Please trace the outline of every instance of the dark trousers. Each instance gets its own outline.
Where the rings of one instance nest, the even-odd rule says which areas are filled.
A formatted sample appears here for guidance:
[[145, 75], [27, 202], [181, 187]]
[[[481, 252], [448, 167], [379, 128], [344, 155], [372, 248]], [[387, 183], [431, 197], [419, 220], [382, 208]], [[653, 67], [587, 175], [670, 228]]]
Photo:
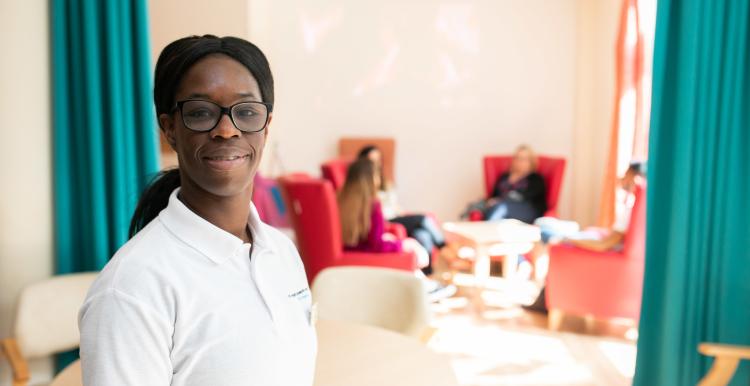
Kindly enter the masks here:
[[[444, 235], [433, 219], [427, 216], [417, 214], [413, 215], [400, 216], [389, 220], [391, 222], [403, 225], [406, 229], [408, 236], [414, 238], [431, 254], [434, 248], [442, 248], [445, 244]], [[431, 259], [429, 265], [423, 269], [424, 274], [428, 274], [432, 273], [432, 262]]]
[[484, 215], [485, 220], [490, 221], [505, 219], [516, 219], [531, 224], [540, 216], [536, 209], [528, 202], [508, 200], [506, 199], [486, 209]]

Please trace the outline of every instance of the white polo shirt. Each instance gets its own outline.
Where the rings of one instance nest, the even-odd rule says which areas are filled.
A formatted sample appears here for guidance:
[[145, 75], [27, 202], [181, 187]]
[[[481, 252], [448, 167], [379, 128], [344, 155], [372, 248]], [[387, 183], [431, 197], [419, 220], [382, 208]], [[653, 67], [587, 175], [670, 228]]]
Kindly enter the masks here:
[[252, 203], [248, 222], [253, 236], [252, 257], [250, 245], [208, 222], [187, 208], [177, 197], [178, 188], [170, 195], [168, 207], [120, 249], [102, 271], [90, 289], [79, 315], [80, 347], [84, 386], [145, 385], [163, 386], [170, 385], [277, 385], [281, 386], [312, 385], [317, 347], [316, 335], [311, 322], [311, 297], [304, 269], [297, 251], [291, 241], [279, 231], [261, 222]]

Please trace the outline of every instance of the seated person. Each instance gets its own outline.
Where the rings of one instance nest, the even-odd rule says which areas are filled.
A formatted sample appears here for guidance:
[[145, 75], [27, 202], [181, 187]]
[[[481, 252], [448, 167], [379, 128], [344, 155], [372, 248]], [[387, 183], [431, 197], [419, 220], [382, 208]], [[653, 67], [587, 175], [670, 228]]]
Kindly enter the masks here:
[[544, 180], [541, 175], [536, 172], [537, 162], [536, 156], [529, 146], [521, 145], [516, 150], [509, 170], [499, 176], [497, 180], [491, 197], [484, 203], [483, 218], [488, 221], [507, 219], [516, 219], [528, 223], [532, 223], [546, 212], [546, 190]]
[[[390, 222], [397, 223], [403, 225], [406, 230], [408, 236], [418, 241], [429, 253], [435, 248], [443, 250], [445, 246], [445, 239], [441, 230], [432, 218], [423, 214], [412, 214], [402, 215], [398, 204], [395, 191], [390, 183], [383, 177], [382, 156], [381, 152], [375, 145], [368, 145], [361, 149], [357, 159], [368, 159], [373, 162], [376, 167], [378, 176], [377, 195], [380, 202], [384, 217]], [[429, 275], [432, 271], [432, 263], [430, 259], [428, 266], [423, 269], [424, 273]], [[444, 253], [448, 253], [447, 249]]]
[[[343, 243], [345, 249], [349, 250], [373, 252], [393, 252], [408, 251], [414, 253], [417, 258], [418, 266], [423, 267], [429, 265], [430, 257], [426, 250], [415, 240], [411, 238], [400, 240], [385, 232], [385, 220], [383, 215], [381, 203], [377, 196], [377, 188], [380, 184], [380, 176], [374, 163], [365, 158], [356, 160], [348, 167], [346, 180], [338, 196], [338, 202]], [[455, 291], [455, 287], [443, 286], [426, 278], [421, 270], [414, 272], [425, 281], [425, 285], [432, 299], [452, 296]]]
[[[540, 257], [548, 255], [548, 245], [563, 242], [584, 249], [601, 252], [622, 248], [622, 244], [630, 222], [630, 218], [635, 199], [634, 192], [636, 184], [639, 179], [643, 178], [645, 165], [639, 162], [633, 162], [619, 181], [616, 195], [615, 218], [611, 226], [605, 229], [597, 228], [591, 228], [581, 231], [577, 223], [547, 217], [538, 219], [535, 223], [541, 228], [542, 242], [536, 245], [533, 251], [529, 255], [533, 269]], [[526, 308], [530, 310], [546, 312], [544, 288], [535, 302]]]
[[642, 178], [644, 165], [638, 162], [632, 162], [624, 175], [618, 182], [618, 188], [616, 193], [615, 218], [610, 228], [591, 228], [581, 231], [576, 223], [552, 218], [540, 218], [534, 223], [541, 228], [543, 241], [548, 244], [563, 241], [581, 248], [601, 252], [620, 248], [629, 224], [635, 198], [634, 192], [637, 181]]

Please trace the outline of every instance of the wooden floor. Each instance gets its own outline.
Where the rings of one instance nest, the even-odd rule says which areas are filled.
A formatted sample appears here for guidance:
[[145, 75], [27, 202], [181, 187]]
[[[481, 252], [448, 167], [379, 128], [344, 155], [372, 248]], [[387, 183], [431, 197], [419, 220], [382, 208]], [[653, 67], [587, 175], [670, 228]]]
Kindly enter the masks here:
[[559, 332], [552, 332], [546, 329], [546, 315], [523, 310], [519, 305], [532, 302], [538, 290], [532, 282], [518, 280], [511, 282], [493, 278], [488, 290], [483, 291], [480, 303], [476, 297], [479, 293], [472, 287], [472, 283], [462, 283], [458, 276], [459, 290], [455, 297], [433, 304], [434, 324], [439, 330], [429, 345], [434, 349], [449, 356], [461, 386], [514, 385], [631, 385], [636, 352], [635, 341], [637, 332], [630, 324], [598, 321], [587, 332], [583, 318], [566, 317]]

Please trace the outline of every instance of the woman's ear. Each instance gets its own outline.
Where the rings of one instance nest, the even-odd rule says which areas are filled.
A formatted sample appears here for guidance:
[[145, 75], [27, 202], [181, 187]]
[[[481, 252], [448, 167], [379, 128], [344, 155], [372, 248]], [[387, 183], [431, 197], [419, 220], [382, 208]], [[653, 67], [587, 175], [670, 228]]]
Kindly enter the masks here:
[[174, 119], [168, 114], [159, 114], [159, 125], [162, 130], [167, 141], [172, 149], [176, 151], [176, 141]]

